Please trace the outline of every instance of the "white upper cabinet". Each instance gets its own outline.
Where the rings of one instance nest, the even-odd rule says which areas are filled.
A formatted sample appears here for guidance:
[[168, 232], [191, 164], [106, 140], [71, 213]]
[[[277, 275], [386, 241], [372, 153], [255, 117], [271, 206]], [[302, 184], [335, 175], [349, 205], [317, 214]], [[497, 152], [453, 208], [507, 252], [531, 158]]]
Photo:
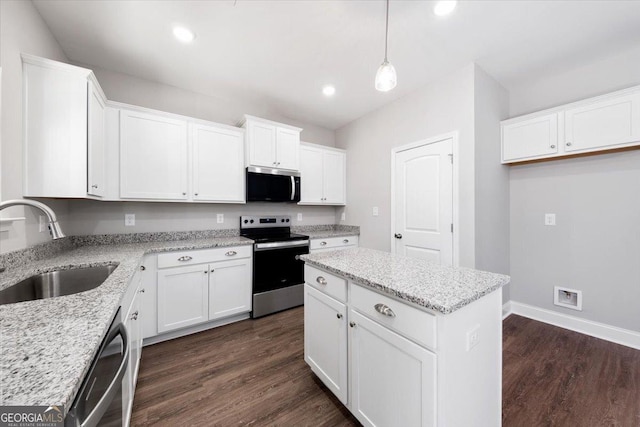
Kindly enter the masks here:
[[617, 97], [570, 109], [565, 112], [566, 134], [565, 151], [574, 152], [601, 149], [640, 142], [640, 93]]
[[502, 131], [502, 163], [512, 163], [549, 158], [554, 158], [582, 153], [593, 152], [640, 145], [640, 85], [628, 89], [520, 117], [506, 120], [501, 123]]
[[558, 135], [559, 131], [558, 124], [558, 112], [502, 126], [502, 139], [503, 161], [515, 161], [523, 159], [529, 159], [554, 154], [558, 152]]
[[85, 198], [89, 196], [101, 196], [104, 185], [104, 109], [105, 97], [91, 70], [28, 55], [22, 54], [23, 66], [24, 196], [37, 197]]
[[106, 167], [105, 138], [105, 101], [101, 93], [93, 82], [89, 80], [88, 101], [88, 168], [87, 193], [99, 197], [105, 196], [106, 185], [105, 172]]
[[312, 205], [344, 205], [346, 201], [346, 151], [305, 143], [300, 148], [301, 195], [299, 204]]
[[240, 129], [233, 129], [229, 127], [220, 127], [197, 124], [191, 124], [192, 152], [192, 164], [193, 200], [230, 203], [232, 202], [241, 203], [245, 202], [244, 142], [244, 132]]
[[246, 150], [247, 166], [252, 166], [295, 170], [299, 170], [299, 159], [300, 133], [302, 129], [287, 125], [251, 116], [246, 115], [243, 125], [246, 130]]
[[187, 121], [180, 120], [133, 111], [122, 110], [120, 120], [120, 198], [167, 200], [184, 200], [188, 199], [187, 184]]

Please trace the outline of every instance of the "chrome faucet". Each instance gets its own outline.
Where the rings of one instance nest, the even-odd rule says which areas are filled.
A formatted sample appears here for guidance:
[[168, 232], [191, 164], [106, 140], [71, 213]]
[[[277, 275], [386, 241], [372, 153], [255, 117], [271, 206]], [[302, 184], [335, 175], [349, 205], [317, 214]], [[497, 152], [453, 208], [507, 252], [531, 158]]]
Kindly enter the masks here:
[[0, 203], [0, 211], [8, 207], [22, 205], [37, 208], [45, 214], [48, 220], [48, 226], [52, 239], [59, 239], [65, 237], [65, 235], [62, 231], [58, 222], [55, 212], [49, 207], [41, 202], [25, 199], [18, 199], [14, 200], [8, 200]]

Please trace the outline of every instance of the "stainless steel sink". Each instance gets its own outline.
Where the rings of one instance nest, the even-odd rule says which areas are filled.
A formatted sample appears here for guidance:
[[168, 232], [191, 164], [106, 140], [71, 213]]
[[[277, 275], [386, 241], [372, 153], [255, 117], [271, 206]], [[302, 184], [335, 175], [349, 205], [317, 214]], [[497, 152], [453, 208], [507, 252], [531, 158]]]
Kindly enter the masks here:
[[96, 288], [103, 283], [112, 272], [116, 269], [117, 265], [105, 265], [101, 266], [60, 270], [44, 273], [32, 276], [12, 286], [0, 291], [0, 305], [74, 294]]

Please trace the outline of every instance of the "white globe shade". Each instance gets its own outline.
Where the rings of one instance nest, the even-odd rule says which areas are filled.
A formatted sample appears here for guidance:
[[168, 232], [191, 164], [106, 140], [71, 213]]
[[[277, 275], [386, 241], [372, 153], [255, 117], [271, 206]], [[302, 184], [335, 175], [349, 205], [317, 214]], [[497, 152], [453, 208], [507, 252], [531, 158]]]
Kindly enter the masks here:
[[385, 92], [389, 91], [396, 87], [397, 81], [397, 76], [395, 68], [388, 62], [386, 61], [381, 64], [376, 74], [375, 83], [375, 87], [377, 91]]

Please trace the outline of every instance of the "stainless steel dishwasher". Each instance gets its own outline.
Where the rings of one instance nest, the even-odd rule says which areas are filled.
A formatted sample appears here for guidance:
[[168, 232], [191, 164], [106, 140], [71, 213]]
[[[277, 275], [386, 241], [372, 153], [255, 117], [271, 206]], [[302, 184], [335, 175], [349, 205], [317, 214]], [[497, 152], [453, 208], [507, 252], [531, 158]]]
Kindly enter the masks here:
[[121, 308], [119, 308], [109, 329], [70, 409], [65, 419], [65, 427], [124, 426], [122, 386], [123, 379], [129, 362], [129, 341], [127, 332], [122, 320]]

